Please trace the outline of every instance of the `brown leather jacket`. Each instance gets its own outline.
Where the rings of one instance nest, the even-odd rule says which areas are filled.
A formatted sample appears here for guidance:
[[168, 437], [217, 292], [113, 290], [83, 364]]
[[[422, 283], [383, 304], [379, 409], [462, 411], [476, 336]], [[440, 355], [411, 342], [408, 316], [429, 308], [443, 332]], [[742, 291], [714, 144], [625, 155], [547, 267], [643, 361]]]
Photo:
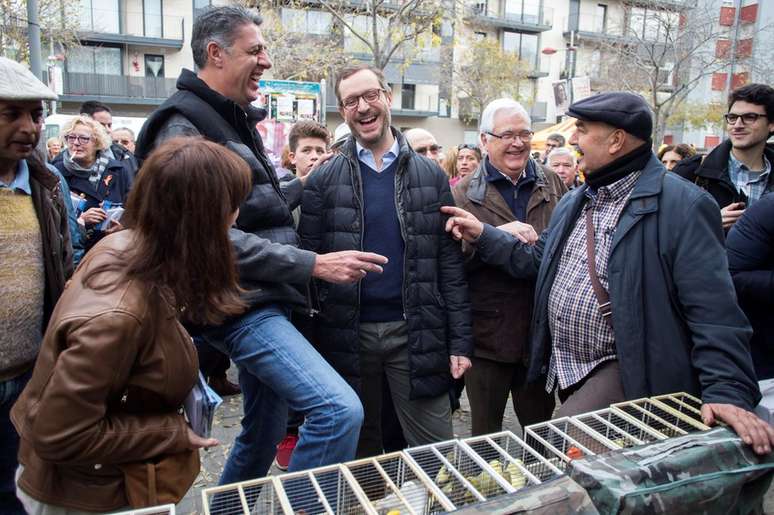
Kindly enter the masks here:
[[[199, 452], [189, 450], [185, 419], [177, 411], [197, 379], [198, 361], [191, 339], [177, 319], [175, 309], [168, 299], [136, 281], [118, 283], [117, 287], [96, 290], [82, 285], [82, 279], [97, 266], [115, 260], [110, 251], [120, 251], [131, 245], [131, 231], [124, 231], [105, 238], [89, 252], [61, 297], [53, 313], [30, 382], [11, 411], [11, 418], [21, 438], [19, 460], [25, 467], [19, 483], [28, 494], [45, 503], [82, 510], [102, 512], [128, 506], [120, 464], [153, 460], [164, 455], [182, 452]], [[97, 276], [99, 284], [108, 284], [118, 276], [116, 271]]]
[[[475, 255], [474, 250], [466, 244], [464, 248], [468, 257], [467, 269], [473, 316], [474, 356], [509, 363], [526, 363], [529, 331], [534, 293], [534, 281], [515, 279], [503, 271], [483, 264]], [[485, 161], [482, 161], [478, 168], [470, 175], [461, 180], [452, 191], [457, 206], [470, 212], [483, 222], [496, 226], [515, 221], [515, 217], [500, 193], [486, 181]], [[535, 163], [536, 179], [527, 207], [527, 219], [521, 221], [532, 225], [539, 235], [547, 226], [553, 210], [561, 197], [567, 190], [560, 178], [552, 170]]]

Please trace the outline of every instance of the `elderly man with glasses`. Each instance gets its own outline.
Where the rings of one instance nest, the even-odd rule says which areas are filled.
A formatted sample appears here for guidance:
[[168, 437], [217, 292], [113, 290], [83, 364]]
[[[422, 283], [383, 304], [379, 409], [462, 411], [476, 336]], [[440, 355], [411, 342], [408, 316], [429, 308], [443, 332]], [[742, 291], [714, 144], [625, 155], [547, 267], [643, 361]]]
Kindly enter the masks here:
[[423, 155], [441, 165], [441, 153], [442, 147], [437, 142], [436, 138], [427, 130], [420, 128], [414, 128], [405, 132], [404, 135], [410, 146], [416, 153]]
[[[465, 245], [469, 254], [468, 271], [473, 311], [474, 356], [471, 371], [466, 374], [466, 386], [471, 407], [472, 433], [478, 435], [500, 431], [505, 407], [510, 393], [517, 416], [523, 426], [549, 419], [555, 404], [552, 396], [545, 391], [545, 383], [526, 383], [526, 361], [534, 285], [534, 280], [515, 279], [506, 273], [479, 260], [470, 246]], [[539, 232], [545, 228], [560, 197], [567, 191], [561, 179], [553, 172], [530, 157], [532, 133], [530, 116], [518, 102], [508, 99], [498, 99], [486, 106], [482, 114], [480, 126], [480, 144], [486, 155], [474, 172], [461, 180], [453, 190], [456, 204], [493, 226], [505, 226], [515, 221], [529, 223]]]
[[774, 132], [774, 88], [763, 84], [750, 84], [732, 91], [728, 100], [728, 112], [724, 117], [729, 138], [713, 150], [702, 161], [701, 157], [687, 159], [675, 166], [672, 171], [695, 183], [709, 192], [721, 208], [723, 226], [726, 231], [741, 217], [745, 209], [754, 203], [765, 193], [774, 191], [774, 182], [771, 178], [771, 171], [774, 160], [774, 147], [766, 142]]
[[315, 317], [318, 349], [360, 394], [365, 414], [358, 453], [361, 457], [382, 453], [383, 445], [381, 434], [382, 379], [385, 375], [407, 444], [414, 446], [453, 438], [449, 394], [452, 378], [460, 378], [469, 366], [472, 347], [468, 291], [460, 245], [444, 233], [444, 220], [439, 207], [454, 205], [447, 177], [439, 167], [412, 151], [403, 135], [390, 126], [391, 93], [381, 70], [365, 65], [347, 67], [338, 74], [335, 87], [341, 114], [352, 132], [338, 153], [311, 175], [305, 185], [299, 230], [304, 247], [317, 253], [358, 249], [388, 257], [382, 275], [367, 275], [358, 284], [333, 286], [319, 282], [317, 290], [321, 316]]

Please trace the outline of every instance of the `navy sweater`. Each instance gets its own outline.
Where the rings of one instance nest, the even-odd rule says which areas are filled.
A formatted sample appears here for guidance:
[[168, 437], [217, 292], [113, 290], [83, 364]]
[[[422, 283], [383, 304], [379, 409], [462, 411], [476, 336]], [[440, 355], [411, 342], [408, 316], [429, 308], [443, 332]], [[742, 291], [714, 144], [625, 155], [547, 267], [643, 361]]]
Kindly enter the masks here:
[[395, 174], [399, 159], [395, 159], [387, 168], [378, 173], [361, 162], [360, 167], [363, 192], [364, 226], [363, 251], [376, 253], [389, 258], [382, 274], [370, 273], [361, 281], [361, 299], [360, 322], [386, 322], [403, 320], [403, 309], [402, 292], [404, 257], [404, 244], [396, 207], [395, 190]]

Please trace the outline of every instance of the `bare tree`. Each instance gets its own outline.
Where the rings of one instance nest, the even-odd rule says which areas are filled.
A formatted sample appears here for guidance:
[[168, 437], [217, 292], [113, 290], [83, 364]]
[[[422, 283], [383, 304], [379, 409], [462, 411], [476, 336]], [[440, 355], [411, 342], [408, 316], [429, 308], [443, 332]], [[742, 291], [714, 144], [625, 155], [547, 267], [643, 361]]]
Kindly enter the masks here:
[[462, 106], [460, 110], [460, 118], [467, 122], [478, 118], [484, 107], [492, 100], [503, 97], [508, 97], [519, 100], [519, 84], [528, 79], [530, 66], [515, 54], [503, 50], [499, 42], [493, 38], [485, 38], [462, 45], [464, 49], [454, 65], [454, 86], [458, 100]]
[[393, 57], [400, 57], [401, 62], [405, 67], [419, 53], [429, 48], [438, 46], [438, 38], [433, 35], [432, 28], [441, 22], [444, 11], [444, 0], [318, 0], [320, 5], [335, 18], [336, 22], [341, 28], [345, 40], [349, 39], [352, 43], [347, 50], [356, 53], [366, 53], [376, 67], [384, 69]]
[[[67, 46], [76, 46], [80, 43], [76, 34], [79, 27], [79, 12], [80, 4], [79, 0], [40, 0], [38, 16], [41, 30], [41, 40], [51, 48], [58, 49]], [[27, 33], [27, 4], [25, 0], [0, 0], [0, 55], [23, 62], [29, 61], [29, 49]]]
[[662, 141], [668, 121], [676, 114], [689, 95], [704, 78], [723, 68], [727, 63], [727, 57], [716, 52], [715, 43], [722, 34], [714, 12], [707, 7], [694, 7], [688, 10], [677, 8], [664, 8], [663, 3], [639, 0], [635, 3], [627, 0], [624, 7], [626, 24], [618, 32], [623, 36], [606, 40], [599, 44], [607, 69], [603, 82], [607, 90], [624, 90], [640, 93], [648, 102], [654, 113], [654, 139], [656, 143]]
[[[311, 10], [308, 3], [297, 1], [284, 2], [280, 5], [274, 0], [249, 0], [242, 3], [247, 6], [259, 9], [264, 20], [262, 28], [265, 35], [270, 44], [271, 56], [273, 64], [272, 74], [275, 78], [283, 80], [318, 81], [332, 75], [332, 71], [346, 63], [349, 58], [343, 50], [341, 29], [332, 23], [319, 33], [309, 33], [306, 20]], [[286, 15], [283, 21], [283, 8]]]

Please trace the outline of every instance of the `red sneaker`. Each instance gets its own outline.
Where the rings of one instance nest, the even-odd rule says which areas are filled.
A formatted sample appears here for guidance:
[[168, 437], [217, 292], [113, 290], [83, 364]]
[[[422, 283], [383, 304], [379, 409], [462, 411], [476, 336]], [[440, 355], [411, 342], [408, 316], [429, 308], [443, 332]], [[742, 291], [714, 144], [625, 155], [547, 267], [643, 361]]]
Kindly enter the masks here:
[[283, 471], [287, 470], [293, 451], [299, 438], [298, 435], [288, 434], [277, 446], [277, 452], [275, 460], [276, 466]]

